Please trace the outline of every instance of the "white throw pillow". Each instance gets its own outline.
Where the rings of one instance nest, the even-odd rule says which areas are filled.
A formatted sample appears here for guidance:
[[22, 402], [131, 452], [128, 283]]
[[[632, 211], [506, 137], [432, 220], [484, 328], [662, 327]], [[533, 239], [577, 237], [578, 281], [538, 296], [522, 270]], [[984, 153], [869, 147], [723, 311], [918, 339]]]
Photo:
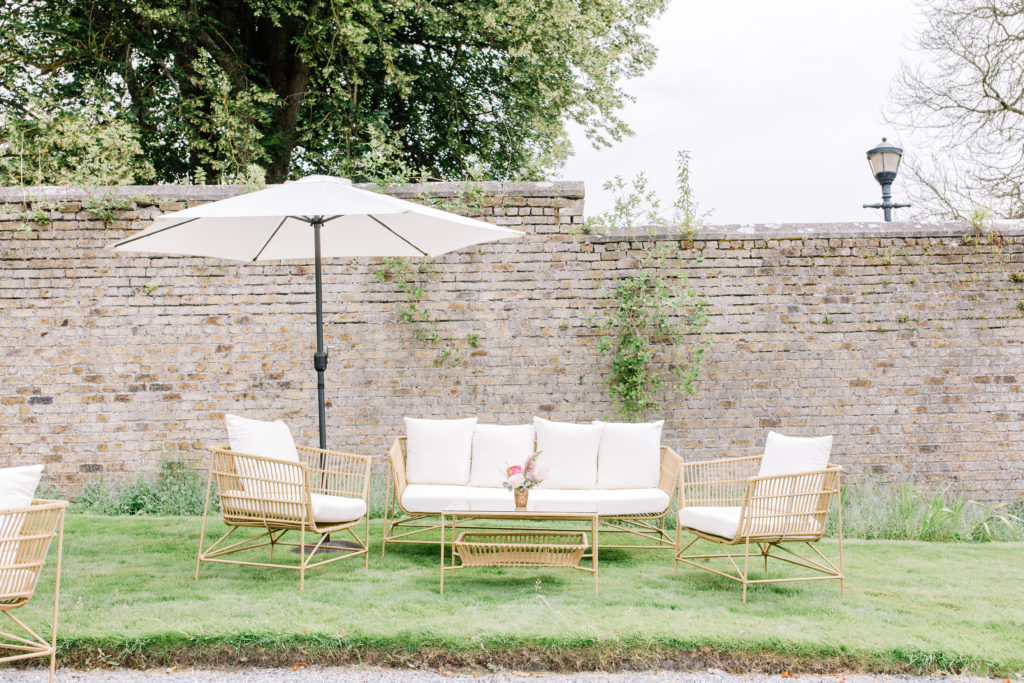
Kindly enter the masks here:
[[501, 487], [506, 478], [505, 474], [508, 467], [512, 465], [523, 465], [534, 452], [535, 440], [535, 431], [533, 425], [512, 425], [476, 424], [473, 434], [470, 485], [482, 487]]
[[406, 477], [409, 484], [465, 485], [469, 482], [473, 433], [478, 418], [448, 420], [406, 418], [407, 444]]
[[664, 420], [646, 423], [610, 423], [597, 421], [593, 424], [603, 426], [598, 455], [597, 489], [608, 489], [656, 488], [659, 484], [661, 472], [661, 436]]
[[[226, 414], [225, 419], [231, 450], [236, 453], [276, 459], [299, 463], [300, 459], [291, 432], [282, 420], [264, 421]], [[294, 468], [246, 459], [235, 459], [236, 468], [241, 476], [242, 486], [247, 493], [262, 494], [268, 491], [278, 494], [285, 494], [294, 499], [297, 493], [295, 487], [257, 484], [260, 479], [280, 480], [293, 484], [303, 483], [301, 470]]]
[[782, 475], [823, 470], [828, 465], [833, 437], [829, 436], [812, 438], [792, 437], [769, 431], [758, 474], [759, 477]]
[[226, 414], [225, 419], [231, 450], [238, 453], [252, 455], [296, 462], [300, 461], [293, 437], [287, 425], [282, 420], [264, 421]]
[[580, 424], [551, 421], [534, 416], [534, 425], [537, 436], [537, 449], [542, 452], [538, 459], [538, 465], [543, 468], [547, 468], [547, 476], [539, 486], [543, 488], [582, 489], [592, 489], [596, 487], [598, 451], [602, 429], [599, 424]]
[[24, 466], [4, 468], [0, 469], [0, 510], [15, 508], [23, 508], [31, 505], [44, 467], [43, 465], [29, 465]]
[[[40, 465], [0, 468], [0, 510], [16, 509], [30, 507], [44, 467]], [[16, 559], [21, 541], [14, 540], [20, 532], [24, 521], [24, 514], [0, 514], [0, 567], [12, 565]]]

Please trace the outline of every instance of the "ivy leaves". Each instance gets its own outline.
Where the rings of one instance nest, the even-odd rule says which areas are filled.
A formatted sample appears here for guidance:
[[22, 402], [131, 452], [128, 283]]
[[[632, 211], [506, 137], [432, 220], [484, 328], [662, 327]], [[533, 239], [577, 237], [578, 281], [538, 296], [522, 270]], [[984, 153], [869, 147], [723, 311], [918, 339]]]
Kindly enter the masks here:
[[598, 325], [605, 333], [599, 343], [599, 351], [613, 359], [607, 382], [611, 398], [618, 403], [620, 415], [631, 420], [640, 420], [646, 412], [660, 409], [658, 396], [666, 384], [665, 373], [659, 370], [656, 361], [665, 361], [673, 378], [672, 385], [689, 395], [694, 394], [706, 351], [710, 348], [711, 340], [708, 330], [708, 301], [694, 289], [688, 286], [685, 276], [677, 273], [663, 273], [653, 269], [645, 269], [623, 279], [614, 290], [614, 310]]
[[603, 332], [597, 348], [601, 354], [611, 356], [611, 370], [606, 381], [610, 396], [617, 403], [620, 415], [631, 420], [641, 420], [646, 413], [660, 409], [659, 394], [670, 385], [688, 395], [695, 393], [706, 353], [711, 345], [707, 299], [687, 284], [686, 274], [668, 269], [668, 259], [675, 255], [675, 248], [657, 242], [659, 230], [683, 231], [683, 241], [689, 241], [710, 214], [699, 209], [690, 184], [690, 153], [682, 151], [677, 154], [676, 198], [671, 205], [671, 215], [666, 217], [656, 193], [649, 187], [646, 176], [641, 172], [629, 185], [619, 176], [605, 184], [616, 196], [613, 209], [587, 221], [587, 232], [603, 234], [616, 230], [646, 226], [653, 245], [642, 259], [638, 271], [623, 278], [613, 289], [613, 311], [596, 325]]

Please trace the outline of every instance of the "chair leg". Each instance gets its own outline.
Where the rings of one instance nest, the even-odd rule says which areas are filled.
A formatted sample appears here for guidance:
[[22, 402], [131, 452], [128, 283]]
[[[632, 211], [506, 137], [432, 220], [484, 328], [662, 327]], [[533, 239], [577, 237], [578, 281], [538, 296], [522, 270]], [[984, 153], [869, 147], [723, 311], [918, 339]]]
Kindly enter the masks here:
[[750, 546], [749, 535], [745, 541], [744, 564], [742, 582], [743, 580], [742, 600], [745, 605], [747, 601], [747, 590], [749, 574], [749, 552]]
[[194, 580], [198, 580], [203, 552], [203, 546], [209, 508], [209, 503], [212, 483], [213, 469], [212, 463], [208, 477], [204, 507], [203, 520], [201, 524], [201, 529]]
[[388, 532], [389, 510], [391, 506], [392, 484], [392, 467], [389, 459], [385, 484], [384, 524], [382, 534], [382, 557], [385, 556]]
[[304, 591], [304, 578], [306, 566], [306, 555], [305, 532], [305, 527], [303, 523], [300, 533], [300, 591]]
[[364, 539], [363, 543], [365, 548], [364, 557], [364, 569], [368, 569], [369, 547], [370, 538], [369, 515], [369, 510], [365, 517], [365, 524]]
[[679, 556], [681, 552], [681, 538], [680, 525], [677, 519], [676, 526], [675, 540], [674, 561], [674, 573], [678, 573]]
[[838, 501], [838, 532], [839, 554], [840, 583], [841, 591], [841, 595], [845, 595], [845, 577], [844, 558], [843, 537], [842, 514], [842, 509], [841, 488], [837, 497]]
[[64, 522], [64, 509], [59, 512], [58, 525], [58, 536], [55, 583], [54, 590], [52, 623], [51, 628], [51, 648], [49, 672], [49, 682], [53, 683], [55, 674], [56, 646], [59, 612], [60, 583], [62, 567], [62, 553]]

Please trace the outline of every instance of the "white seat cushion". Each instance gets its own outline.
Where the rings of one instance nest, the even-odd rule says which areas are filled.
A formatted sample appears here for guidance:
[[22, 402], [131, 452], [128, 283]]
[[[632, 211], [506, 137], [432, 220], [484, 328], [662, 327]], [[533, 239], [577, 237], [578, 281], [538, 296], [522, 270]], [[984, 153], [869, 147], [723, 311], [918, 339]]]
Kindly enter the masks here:
[[606, 490], [556, 489], [535, 488], [530, 491], [529, 498], [531, 502], [541, 505], [548, 511], [589, 511], [596, 508], [597, 513], [602, 516], [610, 516], [663, 513], [669, 507], [669, 495], [657, 488], [623, 489]]
[[[531, 505], [540, 504], [544, 511], [559, 512], [588, 512], [594, 508], [599, 515], [606, 516], [641, 514], [660, 514], [668, 508], [669, 496], [659, 489], [622, 489], [602, 491], [594, 490], [532, 488], [529, 494]], [[456, 503], [485, 506], [493, 503], [500, 509], [514, 509], [512, 492], [501, 488], [409, 484], [402, 495], [402, 507], [409, 512], [437, 514]]]
[[406, 447], [406, 480], [411, 484], [463, 485], [469, 482], [473, 433], [477, 418], [449, 420], [419, 419], [406, 417], [407, 442]]
[[362, 518], [366, 512], [366, 505], [364, 500], [357, 498], [311, 493], [311, 502], [313, 510], [314, 521], [318, 523], [336, 523], [353, 521]]
[[664, 420], [647, 423], [612, 423], [595, 421], [602, 429], [598, 455], [597, 489], [626, 489], [657, 488], [661, 473], [661, 436]]
[[736, 535], [739, 525], [741, 507], [714, 507], [694, 506], [682, 508], [678, 514], [678, 521], [681, 526], [697, 530], [707, 534], [716, 536], [726, 539], [733, 539]]
[[[279, 494], [270, 494], [256, 499], [240, 490], [226, 490], [221, 500], [227, 515], [235, 514], [265, 516], [273, 518], [300, 521], [305, 513], [298, 497]], [[320, 523], [335, 523], [353, 521], [362, 518], [366, 512], [366, 505], [363, 499], [312, 493], [310, 499], [313, 510], [313, 521]], [[283, 506], [282, 502], [291, 502], [293, 505]]]
[[769, 431], [758, 474], [759, 477], [773, 476], [823, 470], [828, 465], [833, 438], [831, 435], [823, 437], [811, 438], [792, 437]]
[[513, 493], [503, 488], [418, 484], [408, 484], [404, 490], [401, 501], [403, 509], [413, 513], [429, 513], [436, 514], [456, 503], [466, 502], [470, 504], [487, 503], [499, 503], [503, 504], [513, 500]]
[[511, 465], [523, 465], [534, 452], [535, 434], [533, 424], [505, 426], [507, 425], [476, 424], [473, 435], [471, 472], [469, 482], [470, 486], [493, 487], [501, 487], [506, 478], [506, 470]]
[[540, 467], [547, 469], [547, 475], [539, 485], [540, 488], [563, 489], [591, 489], [596, 488], [598, 451], [601, 436], [602, 426], [594, 424], [579, 424], [551, 421], [534, 416], [534, 424], [537, 436], [537, 448], [541, 453], [537, 462]]

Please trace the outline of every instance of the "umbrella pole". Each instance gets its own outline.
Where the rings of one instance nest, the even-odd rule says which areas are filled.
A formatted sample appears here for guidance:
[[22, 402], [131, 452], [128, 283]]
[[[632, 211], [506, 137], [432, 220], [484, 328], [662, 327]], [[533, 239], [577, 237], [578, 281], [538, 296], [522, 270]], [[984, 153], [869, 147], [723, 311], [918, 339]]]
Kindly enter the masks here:
[[[323, 335], [322, 290], [322, 264], [320, 231], [324, 222], [321, 215], [313, 218], [312, 224], [314, 235], [315, 267], [316, 338], [317, 346], [314, 356], [314, 367], [317, 373], [319, 430], [319, 448], [325, 450], [327, 446], [326, 437], [325, 398], [325, 373], [328, 361], [328, 353], [324, 350]], [[320, 470], [324, 469], [324, 454], [320, 455]]]
[[[325, 376], [328, 360], [328, 354], [324, 347], [323, 339], [322, 282], [322, 264], [320, 231], [324, 222], [322, 216], [314, 216], [311, 222], [314, 234], [315, 280], [316, 332], [317, 347], [314, 356], [314, 367], [317, 373], [319, 433], [319, 448], [326, 451]], [[330, 534], [326, 534], [322, 543], [312, 552], [319, 553], [350, 551], [355, 546], [347, 541], [331, 541]], [[326, 489], [325, 454], [321, 453], [319, 459], [319, 467], [321, 471], [321, 490]], [[302, 554], [307, 550], [301, 546], [293, 550]]]

